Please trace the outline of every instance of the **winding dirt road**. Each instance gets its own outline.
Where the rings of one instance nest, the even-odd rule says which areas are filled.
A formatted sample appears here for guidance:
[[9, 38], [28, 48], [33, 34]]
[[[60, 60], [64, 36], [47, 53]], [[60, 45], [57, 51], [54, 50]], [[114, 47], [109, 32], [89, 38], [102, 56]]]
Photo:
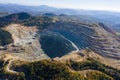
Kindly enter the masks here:
[[7, 63], [6, 71], [8, 71], [8, 72], [17, 74], [18, 72], [11, 70], [10, 68], [12, 64], [12, 62], [15, 60], [10, 60], [8, 64]]

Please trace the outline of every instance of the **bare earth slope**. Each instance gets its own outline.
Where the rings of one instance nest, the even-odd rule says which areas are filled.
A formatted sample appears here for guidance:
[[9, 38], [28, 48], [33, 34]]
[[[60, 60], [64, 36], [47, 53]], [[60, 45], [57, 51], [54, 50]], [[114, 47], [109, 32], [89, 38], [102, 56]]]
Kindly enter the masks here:
[[98, 23], [94, 24], [79, 23], [71, 22], [57, 22], [57, 23], [50, 25], [46, 30], [53, 32], [59, 33], [60, 34], [72, 41], [72, 42], [76, 44], [79, 49], [85, 49], [86, 47], [89, 48], [95, 52], [98, 53], [103, 56], [111, 58], [120, 59], [120, 40], [118, 36], [110, 29], [103, 24], [102, 23], [96, 24]]
[[46, 59], [50, 58], [48, 56], [44, 54], [43, 49], [42, 51], [41, 46], [39, 42], [39, 36], [38, 38], [37, 33], [38, 29], [35, 27], [27, 27], [22, 25], [16, 24], [11, 24], [11, 25], [4, 27], [4, 31], [5, 30], [11, 33], [14, 41], [14, 43], [12, 43], [6, 46], [7, 48], [4, 52], [6, 53], [13, 54], [27, 60], [33, 60], [38, 58], [39, 59], [44, 59], [48, 58]]

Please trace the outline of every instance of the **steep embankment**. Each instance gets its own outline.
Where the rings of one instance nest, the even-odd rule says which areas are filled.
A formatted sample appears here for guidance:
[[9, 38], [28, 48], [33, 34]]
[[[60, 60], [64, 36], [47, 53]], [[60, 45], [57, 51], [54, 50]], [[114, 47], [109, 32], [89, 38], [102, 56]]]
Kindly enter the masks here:
[[118, 36], [111, 30], [102, 24], [102, 26], [100, 22], [100, 24], [95, 23], [97, 24], [89, 24], [83, 23], [67, 22], [58, 22], [54, 24], [53, 24], [46, 28], [49, 31], [58, 33], [62, 35], [73, 42], [74, 43], [80, 48], [78, 49], [83, 49], [87, 47], [103, 56], [106, 56], [111, 58], [120, 59], [120, 40]]
[[71, 41], [63, 36], [54, 32], [45, 32], [41, 34], [40, 39], [41, 46], [42, 48], [49, 57], [53, 58], [57, 57], [61, 57], [73, 51], [77, 51], [75, 50], [79, 51], [79, 50], [75, 44]]

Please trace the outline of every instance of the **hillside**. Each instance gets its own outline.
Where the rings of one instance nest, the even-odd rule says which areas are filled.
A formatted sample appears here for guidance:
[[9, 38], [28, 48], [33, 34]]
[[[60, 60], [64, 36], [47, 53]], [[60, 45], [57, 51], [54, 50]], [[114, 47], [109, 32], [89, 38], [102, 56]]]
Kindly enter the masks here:
[[[1, 79], [5, 79], [5, 77], [9, 79], [16, 79], [21, 80], [19, 79], [26, 80], [27, 79], [31, 80], [35, 79], [40, 80], [38, 79], [43, 80], [47, 80], [51, 79], [52, 80], [57, 80], [55, 79], [59, 80], [63, 79], [64, 80], [68, 80], [72, 79], [81, 80], [85, 79], [88, 80], [104, 80], [102, 79], [109, 80], [120, 80], [117, 78], [120, 78], [119, 73], [119, 71], [116, 71], [116, 70], [101, 64], [91, 60], [88, 60], [81, 63], [82, 62], [74, 62], [62, 63], [57, 61], [53, 61], [43, 60], [42, 61], [31, 63], [24, 63], [21, 65], [14, 65], [17, 66], [12, 69], [17, 70], [15, 71], [19, 72], [19, 74], [9, 73], [5, 72], [7, 73], [2, 72], [1, 75], [0, 73]], [[96, 69], [92, 66], [93, 64], [101, 68], [101, 69], [104, 68], [103, 70], [98, 71], [96, 70], [100, 70], [96, 68]], [[110, 71], [114, 73], [111, 73], [109, 74], [108, 71], [112, 70]], [[117, 75], [115, 76], [117, 77], [110, 77], [110, 75], [113, 76]], [[17, 63], [15, 62], [14, 62], [15, 64]], [[69, 69], [71, 68], [73, 68], [73, 69]], [[3, 70], [4, 69], [0, 70], [3, 71]], [[70, 65], [70, 68], [69, 67]], [[86, 70], [87, 69], [89, 70]]]
[[69, 80], [73, 79], [80, 80], [86, 79], [87, 80], [119, 80], [120, 76], [120, 64], [119, 66], [120, 60], [120, 39], [118, 35], [114, 31], [109, 28], [104, 24], [95, 22], [95, 23], [82, 22], [78, 20], [71, 19], [66, 20], [68, 19], [63, 18], [63, 16], [56, 16], [58, 15], [51, 16], [48, 14], [43, 15], [39, 16], [33, 16], [27, 13], [24, 12], [20, 13], [16, 13], [1, 17], [0, 20], [0, 61], [0, 79], [21, 80], [31, 80], [35, 79], [46, 80], [52, 79], [50, 80]]
[[20, 12], [22, 13], [17, 13], [6, 16], [1, 18], [0, 20], [3, 21], [9, 21], [22, 20], [27, 19], [31, 17], [30, 15], [24, 12]]

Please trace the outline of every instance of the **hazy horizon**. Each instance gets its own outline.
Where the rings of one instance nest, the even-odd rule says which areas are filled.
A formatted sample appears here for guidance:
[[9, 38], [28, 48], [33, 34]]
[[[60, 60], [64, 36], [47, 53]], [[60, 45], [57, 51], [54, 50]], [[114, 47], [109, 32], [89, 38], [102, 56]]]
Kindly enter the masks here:
[[101, 1], [95, 0], [64, 0], [66, 1], [60, 0], [62, 1], [56, 0], [43, 0], [45, 1], [41, 0], [30, 0], [32, 1], [23, 0], [17, 1], [19, 0], [2, 0], [2, 1], [0, 0], [0, 3], [5, 4], [16, 4], [21, 5], [32, 6], [36, 6], [45, 5], [57, 8], [65, 8], [74, 9], [78, 9], [93, 10], [98, 10], [107, 11], [111, 11], [120, 12], [120, 4], [119, 6], [120, 1], [118, 0], [99, 0]]

